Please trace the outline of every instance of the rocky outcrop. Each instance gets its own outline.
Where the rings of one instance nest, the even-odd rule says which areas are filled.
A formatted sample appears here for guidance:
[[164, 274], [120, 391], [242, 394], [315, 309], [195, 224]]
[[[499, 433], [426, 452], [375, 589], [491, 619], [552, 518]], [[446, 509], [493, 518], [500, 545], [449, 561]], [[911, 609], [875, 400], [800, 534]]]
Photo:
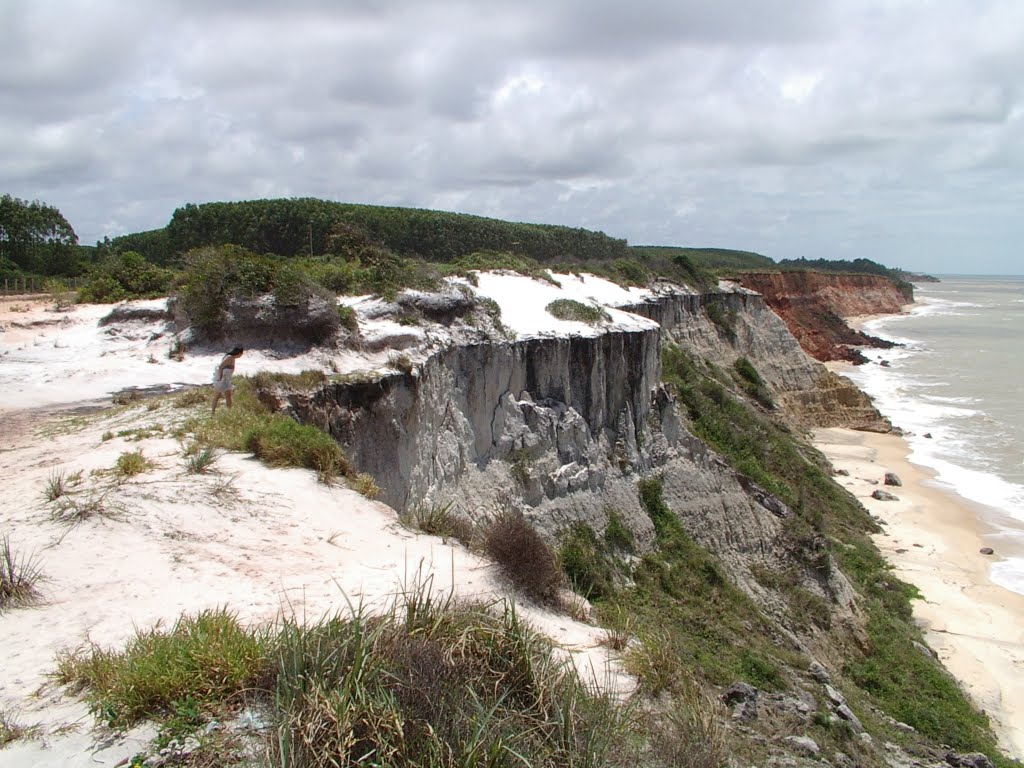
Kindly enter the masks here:
[[292, 301], [282, 302], [273, 294], [264, 294], [251, 298], [230, 298], [218, 312], [219, 316], [216, 322], [197, 323], [186, 311], [182, 301], [176, 300], [169, 302], [176, 329], [185, 344], [215, 342], [239, 344], [252, 348], [268, 348], [283, 345], [297, 345], [305, 347], [324, 342], [338, 332], [341, 323], [334, 294], [320, 289], [306, 291]]
[[842, 360], [861, 364], [865, 359], [856, 346], [892, 347], [892, 343], [851, 329], [844, 320], [856, 316], [899, 313], [906, 304], [913, 302], [912, 288], [907, 284], [898, 284], [882, 276], [858, 274], [836, 274], [807, 271], [746, 273], [735, 278], [745, 287], [761, 294], [769, 307], [784, 321], [790, 332], [810, 355], [819, 361]]
[[628, 310], [654, 320], [662, 327], [665, 341], [677, 344], [697, 356], [729, 369], [740, 357], [749, 360], [769, 386], [782, 414], [795, 426], [806, 429], [828, 426], [842, 426], [869, 431], [890, 432], [892, 423], [881, 416], [868, 397], [845, 377], [838, 376], [807, 355], [783, 322], [767, 304], [764, 297], [752, 291], [726, 285], [722, 291], [699, 294], [668, 290], [647, 301], [629, 306]]

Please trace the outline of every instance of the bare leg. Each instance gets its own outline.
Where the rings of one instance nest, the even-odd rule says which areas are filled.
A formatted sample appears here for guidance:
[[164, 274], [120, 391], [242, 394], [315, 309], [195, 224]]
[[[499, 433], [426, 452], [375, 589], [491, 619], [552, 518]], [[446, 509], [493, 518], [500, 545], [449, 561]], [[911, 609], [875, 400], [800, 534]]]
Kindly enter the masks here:
[[226, 403], [228, 409], [232, 409], [232, 401], [233, 391], [230, 389], [224, 394]]
[[[220, 391], [215, 391], [212, 406], [212, 414], [215, 414], [221, 395]], [[230, 399], [228, 401], [230, 404]]]

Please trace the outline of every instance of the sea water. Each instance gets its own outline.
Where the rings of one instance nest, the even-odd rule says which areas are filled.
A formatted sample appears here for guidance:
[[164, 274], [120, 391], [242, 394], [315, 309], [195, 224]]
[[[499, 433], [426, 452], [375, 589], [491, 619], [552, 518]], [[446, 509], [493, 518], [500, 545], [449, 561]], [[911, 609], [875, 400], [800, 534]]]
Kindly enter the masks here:
[[[905, 432], [911, 451], [910, 460], [936, 472], [936, 483], [978, 504], [978, 515], [997, 532], [986, 539], [997, 550], [1024, 552], [1024, 277], [941, 276], [941, 282], [915, 284], [915, 304], [907, 314], [872, 319], [864, 324], [863, 331], [903, 345], [889, 350], [864, 349], [870, 362], [846, 374], [872, 397], [880, 411]], [[998, 558], [991, 567], [992, 580], [1007, 588], [1024, 595], [1024, 556]]]

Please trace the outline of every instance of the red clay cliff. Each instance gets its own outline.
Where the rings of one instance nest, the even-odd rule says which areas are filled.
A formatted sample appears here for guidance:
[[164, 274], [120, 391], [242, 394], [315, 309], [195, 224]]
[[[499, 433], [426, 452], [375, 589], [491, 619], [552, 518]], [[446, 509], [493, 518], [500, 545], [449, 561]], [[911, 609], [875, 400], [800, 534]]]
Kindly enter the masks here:
[[879, 275], [829, 273], [810, 271], [785, 271], [779, 272], [745, 273], [732, 278], [743, 286], [761, 293], [774, 312], [779, 315], [806, 352], [819, 361], [842, 360], [859, 364], [867, 361], [858, 348], [864, 346], [891, 348], [893, 343], [850, 329], [845, 318], [867, 315], [900, 313], [905, 305], [913, 302], [912, 289]]

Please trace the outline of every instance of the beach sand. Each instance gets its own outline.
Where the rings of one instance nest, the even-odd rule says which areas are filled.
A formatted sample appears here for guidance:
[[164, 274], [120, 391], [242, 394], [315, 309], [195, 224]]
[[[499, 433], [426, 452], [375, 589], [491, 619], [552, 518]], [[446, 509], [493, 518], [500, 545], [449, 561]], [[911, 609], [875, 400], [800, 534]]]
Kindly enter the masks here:
[[[877, 546], [893, 566], [895, 575], [919, 588], [923, 598], [914, 602], [914, 616], [925, 631], [927, 642], [990, 720], [1003, 748], [1013, 757], [1024, 758], [1024, 597], [994, 584], [987, 574], [995, 556], [980, 554], [980, 548], [993, 545], [973, 503], [934, 482], [932, 473], [908, 460], [910, 447], [901, 436], [832, 428], [816, 430], [813, 441], [838, 470], [847, 470], [850, 475], [835, 477], [881, 522], [883, 531], [873, 537]], [[897, 501], [879, 501], [870, 496], [878, 488], [896, 495]], [[901, 488], [883, 485], [885, 472], [894, 472], [902, 482]]]

